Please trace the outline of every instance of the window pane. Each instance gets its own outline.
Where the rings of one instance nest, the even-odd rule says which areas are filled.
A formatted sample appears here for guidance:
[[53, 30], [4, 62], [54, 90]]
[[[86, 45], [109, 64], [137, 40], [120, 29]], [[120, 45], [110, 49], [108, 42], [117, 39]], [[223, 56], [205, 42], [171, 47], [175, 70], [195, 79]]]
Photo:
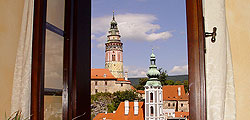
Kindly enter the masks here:
[[[45, 92], [46, 93], [44, 97], [44, 119], [47, 120], [62, 120], [62, 97], [61, 92], [63, 88], [63, 55], [64, 41], [64, 37], [57, 34], [47, 29], [46, 31], [46, 35], [45, 56], [45, 78], [44, 82]], [[64, 26], [64, 5], [65, 1], [63, 0], [48, 0], [47, 3], [47, 22], [60, 29], [63, 30]]]

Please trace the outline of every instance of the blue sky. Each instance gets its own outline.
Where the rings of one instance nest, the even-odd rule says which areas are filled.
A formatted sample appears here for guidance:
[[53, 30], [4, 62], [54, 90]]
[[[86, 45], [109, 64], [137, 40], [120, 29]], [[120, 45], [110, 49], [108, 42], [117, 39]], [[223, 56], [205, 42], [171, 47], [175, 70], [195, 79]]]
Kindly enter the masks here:
[[149, 59], [153, 46], [157, 60], [156, 62], [157, 66], [167, 70], [169, 75], [187, 74], [187, 49], [186, 26], [186, 19], [185, 0], [92, 0], [92, 46], [92, 68], [104, 68], [105, 61], [104, 50], [104, 44], [107, 39], [106, 38], [107, 32], [109, 28], [112, 17], [112, 11], [115, 10], [115, 17], [118, 24], [118, 28], [121, 34], [121, 40], [124, 44], [123, 46], [124, 50], [123, 54], [124, 58], [124, 70], [128, 71], [129, 77], [139, 77], [144, 76], [148, 69], [150, 63]]

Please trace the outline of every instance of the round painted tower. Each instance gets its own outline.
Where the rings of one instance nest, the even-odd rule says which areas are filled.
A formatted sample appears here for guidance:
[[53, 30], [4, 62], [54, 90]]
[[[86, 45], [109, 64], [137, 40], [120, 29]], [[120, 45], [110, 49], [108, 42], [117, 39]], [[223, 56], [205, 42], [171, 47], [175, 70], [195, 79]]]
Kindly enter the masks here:
[[120, 39], [120, 37], [121, 37], [117, 26], [117, 22], [115, 21], [114, 12], [113, 13], [113, 20], [112, 18], [110, 29], [109, 29], [107, 38], [108, 38], [107, 42], [105, 44], [105, 68], [110, 70], [114, 77], [119, 78], [124, 78], [123, 71], [123, 44]]

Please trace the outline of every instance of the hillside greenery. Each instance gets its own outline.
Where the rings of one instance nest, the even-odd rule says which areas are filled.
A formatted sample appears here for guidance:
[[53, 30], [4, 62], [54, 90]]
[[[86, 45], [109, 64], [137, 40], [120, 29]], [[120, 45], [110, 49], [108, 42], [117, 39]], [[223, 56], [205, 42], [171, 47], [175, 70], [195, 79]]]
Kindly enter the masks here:
[[[177, 79], [172, 80], [169, 78], [175, 78], [177, 77], [169, 76], [168, 77], [167, 71], [161, 68], [158, 69], [160, 73], [159, 80], [160, 81], [162, 85], [184, 85], [185, 92], [188, 92], [188, 78], [187, 74], [186, 76], [183, 75], [181, 80], [175, 80]], [[134, 87], [138, 90], [144, 90], [144, 86], [146, 83], [148, 79], [149, 78], [139, 78], [138, 82], [139, 80], [138, 84], [134, 85]], [[187, 80], [184, 80], [185, 79]]]

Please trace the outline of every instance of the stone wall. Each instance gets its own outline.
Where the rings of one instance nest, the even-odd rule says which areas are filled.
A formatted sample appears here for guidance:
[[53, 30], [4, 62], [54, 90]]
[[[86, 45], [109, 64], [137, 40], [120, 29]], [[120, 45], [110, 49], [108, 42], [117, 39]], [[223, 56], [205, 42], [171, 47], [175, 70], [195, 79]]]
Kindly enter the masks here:
[[113, 92], [120, 91], [131, 90], [131, 85], [127, 82], [121, 82], [114, 80], [91, 80], [91, 94], [95, 94], [97, 92], [104, 92], [102, 93], [106, 92], [115, 93]]

